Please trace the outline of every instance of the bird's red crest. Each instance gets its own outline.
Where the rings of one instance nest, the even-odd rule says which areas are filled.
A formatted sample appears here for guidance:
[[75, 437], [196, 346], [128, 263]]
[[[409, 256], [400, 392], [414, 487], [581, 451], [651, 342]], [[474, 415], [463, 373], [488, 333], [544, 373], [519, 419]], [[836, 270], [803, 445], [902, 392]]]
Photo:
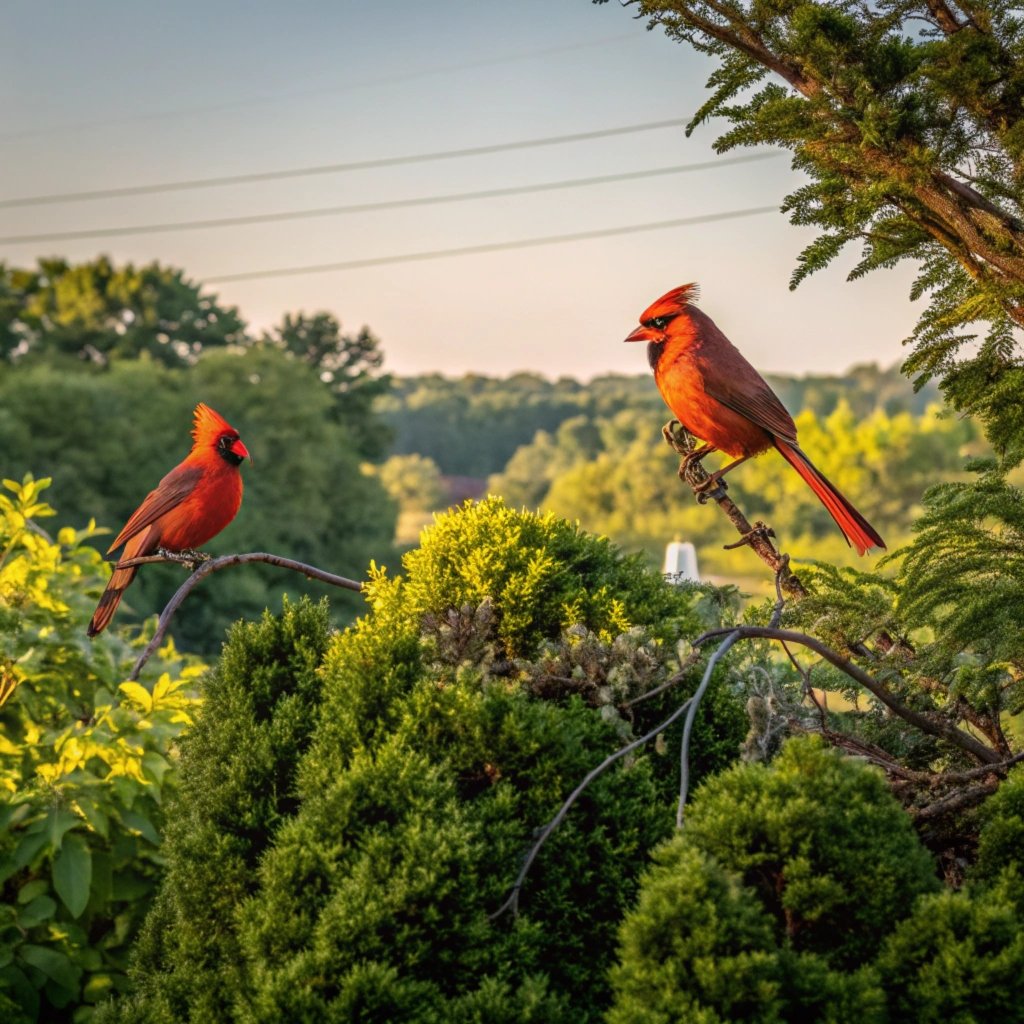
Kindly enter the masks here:
[[213, 446], [222, 435], [226, 433], [237, 435], [237, 431], [217, 412], [203, 403], [199, 403], [196, 407], [194, 413], [194, 423], [192, 432], [194, 447]]
[[640, 322], [645, 323], [650, 320], [666, 316], [672, 316], [683, 312], [688, 305], [696, 302], [699, 296], [699, 287], [696, 282], [692, 282], [673, 289], [662, 296], [649, 306], [640, 316]]

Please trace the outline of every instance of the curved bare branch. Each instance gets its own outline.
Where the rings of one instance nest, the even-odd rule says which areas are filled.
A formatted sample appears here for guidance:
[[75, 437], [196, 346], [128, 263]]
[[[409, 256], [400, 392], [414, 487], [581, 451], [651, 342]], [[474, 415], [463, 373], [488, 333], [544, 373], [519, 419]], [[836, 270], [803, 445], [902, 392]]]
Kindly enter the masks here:
[[872, 676], [819, 640], [806, 634], [771, 627], [741, 626], [708, 631], [695, 642], [695, 647], [709, 639], [736, 632], [743, 638], [762, 638], [797, 644], [812, 650], [862, 686], [897, 716], [927, 734], [950, 742], [975, 758], [982, 764], [1002, 763], [1003, 756], [973, 736], [942, 719], [932, 717], [908, 707], [896, 700], [890, 692]]
[[[135, 663], [129, 676], [129, 680], [136, 680], [145, 664], [162, 643], [172, 618], [185, 599], [200, 581], [213, 573], [232, 566], [257, 562], [261, 562], [301, 573], [308, 578], [318, 580], [333, 586], [358, 592], [363, 589], [363, 584], [298, 561], [266, 552], [251, 552], [239, 554], [229, 554], [202, 561], [194, 570], [169, 601], [161, 613], [155, 633]], [[128, 559], [117, 564], [123, 568], [154, 562], [178, 562], [182, 560], [159, 555]]]

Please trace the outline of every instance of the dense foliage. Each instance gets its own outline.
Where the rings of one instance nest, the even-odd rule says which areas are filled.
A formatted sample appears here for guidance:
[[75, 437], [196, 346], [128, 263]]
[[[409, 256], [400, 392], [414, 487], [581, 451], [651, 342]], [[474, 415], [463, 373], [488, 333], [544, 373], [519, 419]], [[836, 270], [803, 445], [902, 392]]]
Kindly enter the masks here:
[[[678, 460], [660, 437], [658, 418], [627, 410], [606, 421], [581, 417], [564, 421], [554, 434], [539, 432], [531, 444], [519, 448], [503, 472], [490, 478], [489, 488], [513, 503], [543, 507], [658, 558], [667, 541], [677, 536], [696, 543], [703, 572], [742, 579], [754, 566], [747, 551], [724, 552], [722, 545], [735, 539], [730, 524], [712, 507], [700, 507], [673, 473]], [[859, 418], [842, 402], [825, 419], [805, 410], [796, 418], [802, 444], [820, 468], [880, 530], [892, 549], [909, 537], [914, 517], [921, 512], [924, 492], [938, 481], [961, 479], [964, 454], [981, 443], [973, 423], [946, 417], [934, 406], [918, 418], [905, 411], [891, 415], [880, 410]], [[748, 463], [729, 478], [730, 494], [752, 520], [766, 519], [792, 555], [855, 565], [857, 560], [823, 508], [805, 484], [773, 453]]]
[[[672, 806], [657, 775], [672, 775], [671, 762], [644, 755], [592, 785], [542, 852], [520, 900], [520, 915], [490, 918], [505, 898], [526, 845], [584, 773], [620, 745], [632, 726], [615, 708], [664, 679], [676, 652], [645, 629], [693, 631], [698, 622], [693, 593], [677, 591], [610, 546], [558, 520], [514, 512], [491, 500], [444, 515], [405, 560], [403, 577], [376, 574], [367, 593], [369, 612], [344, 634], [328, 637], [324, 612], [304, 604], [286, 609], [282, 619], [235, 627], [219, 667], [207, 679], [202, 720], [184, 741], [182, 787], [167, 835], [168, 876], [138, 951], [135, 994], [112, 1010], [110, 1019], [154, 1022], [225, 1019], [317, 1021], [590, 1021], [601, 1016], [618, 920], [632, 898], [646, 854], [671, 828]], [[745, 725], [742, 714], [719, 683], [697, 738], [694, 764], [703, 776], [735, 758]], [[554, 675], [554, 660], [580, 647], [588, 651], [589, 680], [581, 663], [566, 678]]]
[[709, 781], [693, 801], [685, 830], [661, 848], [622, 927], [620, 962], [612, 974], [616, 1000], [608, 1019], [615, 1024], [668, 1024], [693, 1021], [738, 1022], [828, 1021], [837, 1024], [883, 1024], [888, 1021], [1015, 1021], [1024, 995], [1024, 915], [1008, 896], [1010, 883], [958, 893], [939, 891], [931, 861], [897, 802], [888, 794], [881, 774], [809, 740], [793, 740], [771, 766], [739, 765]]
[[[577, 455], [581, 460], [601, 449], [587, 439], [624, 412], [643, 417], [654, 434], [668, 414], [648, 373], [633, 376], [603, 375], [586, 383], [565, 377], [553, 382], [535, 374], [519, 373], [503, 379], [472, 375], [450, 379], [437, 374], [395, 379], [391, 393], [376, 406], [395, 435], [394, 449], [397, 454], [416, 453], [433, 459], [444, 474], [482, 477], [501, 472], [517, 450], [535, 440], [540, 431], [544, 437], [560, 432], [567, 421], [584, 422], [588, 425], [574, 440], [582, 445]], [[768, 374], [768, 381], [793, 413], [806, 408], [825, 418], [844, 401], [859, 418], [880, 411], [892, 416], [904, 411], [919, 415], [937, 398], [935, 388], [925, 388], [917, 395], [895, 368], [884, 371], [872, 365], [851, 368], [845, 375], [793, 377]]]
[[149, 664], [142, 683], [122, 682], [137, 652], [115, 629], [90, 643], [84, 630], [107, 576], [96, 551], [85, 543], [95, 530], [64, 527], [51, 539], [36, 522], [54, 513], [39, 497], [49, 481], [27, 479], [22, 483], [6, 480], [0, 499], [0, 884], [0, 1017], [12, 1024], [41, 1020], [90, 1020], [91, 1008], [125, 985], [129, 946], [140, 926], [161, 871], [160, 832], [164, 802], [175, 787], [174, 743], [191, 721], [197, 704], [194, 685], [201, 668], [168, 645]]

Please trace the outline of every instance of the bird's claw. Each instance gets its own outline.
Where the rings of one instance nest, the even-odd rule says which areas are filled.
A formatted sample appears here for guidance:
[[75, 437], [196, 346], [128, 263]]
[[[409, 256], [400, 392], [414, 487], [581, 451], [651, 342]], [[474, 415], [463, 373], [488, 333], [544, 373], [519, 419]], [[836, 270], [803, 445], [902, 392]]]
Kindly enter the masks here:
[[662, 426], [662, 432], [664, 440], [676, 453], [685, 458], [693, 454], [697, 447], [697, 440], [678, 420], [674, 419]]
[[[730, 550], [738, 548], [742, 546], [752, 544], [755, 537], [760, 537], [767, 540], [776, 536], [773, 529], [765, 523], [759, 521], [754, 525], [752, 529], [743, 534], [739, 540], [729, 544], [723, 545], [723, 550]], [[786, 558], [788, 564], [788, 555]]]
[[157, 552], [165, 559], [182, 565], [188, 568], [190, 572], [195, 571], [198, 566], [210, 560], [212, 556], [204, 552], [192, 549], [187, 549], [180, 551], [171, 551], [161, 547]]
[[712, 499], [718, 500], [726, 497], [727, 486], [726, 482], [718, 477], [711, 475], [702, 481], [695, 482], [684, 476], [684, 478], [694, 491], [698, 503], [703, 505]]

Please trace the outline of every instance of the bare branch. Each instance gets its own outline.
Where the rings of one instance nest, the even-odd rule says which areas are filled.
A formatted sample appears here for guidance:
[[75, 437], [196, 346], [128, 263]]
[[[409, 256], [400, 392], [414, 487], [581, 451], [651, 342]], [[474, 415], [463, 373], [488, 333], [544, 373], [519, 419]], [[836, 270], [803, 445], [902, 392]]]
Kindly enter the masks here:
[[518, 912], [518, 898], [527, 874], [542, 846], [560, 824], [571, 807], [590, 784], [594, 780], [619, 759], [648, 742], [675, 722], [691, 705], [693, 697], [685, 702], [666, 719], [647, 733], [616, 751], [588, 773], [582, 781], [572, 792], [549, 823], [541, 829], [535, 842], [527, 854], [509, 896], [499, 909], [489, 916], [491, 920], [495, 920], [507, 911], [511, 911], [514, 917]]
[[680, 755], [680, 788], [677, 808], [676, 825], [677, 829], [682, 829], [684, 822], [684, 813], [689, 787], [689, 750], [691, 733], [697, 710], [711, 679], [713, 671], [718, 661], [741, 636], [739, 630], [732, 630], [710, 658], [701, 683], [697, 691], [688, 703], [689, 709], [685, 722]]
[[742, 638], [755, 637], [800, 644], [814, 651], [835, 667], [864, 687], [893, 713], [926, 734], [948, 741], [974, 757], [983, 764], [996, 764], [1002, 761], [1001, 755], [968, 733], [941, 719], [937, 719], [907, 707], [895, 699], [889, 691], [871, 675], [815, 638], [802, 633], [770, 627], [743, 626], [709, 631], [695, 641], [695, 646], [709, 639], [726, 634], [738, 633]]
[[752, 525], [735, 503], [729, 498], [723, 481], [719, 480], [713, 491], [708, 489], [711, 477], [698, 462], [690, 462], [687, 466], [687, 457], [693, 453], [696, 447], [696, 439], [677, 420], [672, 420], [662, 429], [665, 440], [683, 459], [680, 468], [680, 478], [693, 488], [698, 500], [703, 503], [710, 499], [715, 501], [734, 525], [741, 537], [740, 544], [748, 544], [774, 573], [779, 587], [792, 597], [800, 598], [806, 596], [807, 592], [800, 580], [789, 568], [789, 555], [778, 552], [771, 540], [775, 533], [762, 521]]
[[1000, 782], [996, 777], [987, 782], [969, 789], [956, 791], [922, 808], [911, 808], [910, 813], [916, 822], [928, 821], [981, 803], [998, 789]]
[[[172, 618], [185, 599], [200, 581], [213, 573], [232, 566], [260, 562], [302, 573], [307, 578], [321, 581], [330, 585], [358, 592], [363, 589], [363, 584], [298, 561], [274, 554], [262, 552], [251, 552], [242, 554], [228, 554], [203, 561], [196, 567], [167, 604], [161, 613], [155, 633], [137, 660], [129, 676], [129, 680], [136, 680], [145, 664], [162, 643]], [[180, 559], [158, 555], [154, 556], [142, 556], [117, 563], [120, 569], [153, 562], [180, 562]], [[193, 565], [195, 560], [187, 560]]]

